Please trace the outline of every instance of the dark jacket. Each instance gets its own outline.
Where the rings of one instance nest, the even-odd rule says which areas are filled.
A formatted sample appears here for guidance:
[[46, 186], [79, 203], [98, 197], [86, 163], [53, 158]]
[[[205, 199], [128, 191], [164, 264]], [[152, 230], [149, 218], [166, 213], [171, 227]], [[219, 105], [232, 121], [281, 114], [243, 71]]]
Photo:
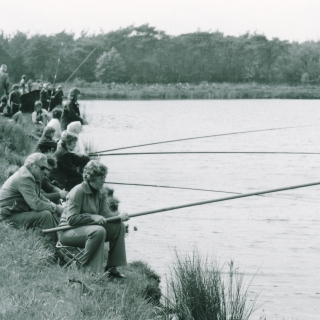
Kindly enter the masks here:
[[78, 171], [82, 171], [84, 167], [90, 160], [89, 156], [83, 155], [79, 155], [75, 153], [69, 152], [65, 147], [60, 145], [54, 154], [57, 160], [57, 167], [52, 170], [49, 177], [51, 181], [56, 181], [59, 188], [69, 191], [78, 184], [82, 183], [83, 179], [82, 174]]
[[67, 104], [64, 107], [62, 115], [60, 120], [61, 126], [61, 130], [66, 130], [69, 123], [76, 121], [80, 121], [83, 126], [83, 120], [80, 116], [79, 104], [75, 101], [73, 100], [69, 100]]
[[9, 96], [9, 98], [8, 102], [12, 109], [12, 114], [14, 114], [19, 111], [20, 104], [21, 102], [20, 97], [20, 93], [18, 92], [12, 91]]
[[43, 153], [54, 152], [56, 151], [57, 147], [57, 142], [56, 142], [52, 139], [48, 138], [44, 136], [42, 136], [39, 140], [36, 146], [36, 151]]
[[43, 108], [47, 110], [48, 110], [49, 106], [49, 95], [47, 91], [43, 89], [40, 93], [40, 100], [42, 103], [42, 108]]

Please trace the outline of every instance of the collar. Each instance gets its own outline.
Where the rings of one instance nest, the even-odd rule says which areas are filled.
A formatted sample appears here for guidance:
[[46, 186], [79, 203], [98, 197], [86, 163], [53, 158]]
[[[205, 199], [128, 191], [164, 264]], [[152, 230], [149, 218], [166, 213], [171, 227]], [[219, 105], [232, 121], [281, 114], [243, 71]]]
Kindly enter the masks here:
[[[83, 188], [85, 194], [90, 194], [94, 196], [93, 192], [92, 191], [88, 182], [87, 181], [83, 181], [85, 182], [82, 182]], [[103, 193], [101, 190], [102, 189], [98, 190], [97, 191], [96, 195], [100, 198], [102, 197]]]

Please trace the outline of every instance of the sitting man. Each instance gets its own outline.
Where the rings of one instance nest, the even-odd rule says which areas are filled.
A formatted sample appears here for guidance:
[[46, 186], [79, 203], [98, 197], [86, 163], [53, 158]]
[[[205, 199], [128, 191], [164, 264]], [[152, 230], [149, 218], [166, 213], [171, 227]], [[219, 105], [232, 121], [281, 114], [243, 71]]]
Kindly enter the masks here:
[[[3, 220], [10, 222], [14, 225], [19, 226], [25, 226], [28, 228], [33, 228], [38, 227], [44, 229], [53, 228], [57, 226], [57, 220], [54, 216], [55, 213], [60, 216], [63, 210], [63, 206], [55, 204], [46, 198], [41, 193], [41, 183], [49, 169], [46, 155], [39, 153], [33, 153], [27, 157], [24, 164], [19, 170], [9, 177], [3, 185], [0, 191], [0, 214]], [[50, 233], [46, 236], [55, 244], [56, 240], [57, 240], [56, 233]]]

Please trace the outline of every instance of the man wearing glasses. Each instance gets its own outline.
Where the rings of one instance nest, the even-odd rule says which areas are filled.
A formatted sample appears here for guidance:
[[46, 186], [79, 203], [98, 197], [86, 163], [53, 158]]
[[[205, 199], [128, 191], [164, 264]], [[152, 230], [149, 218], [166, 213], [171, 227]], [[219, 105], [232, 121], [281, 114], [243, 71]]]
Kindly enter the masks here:
[[[41, 194], [41, 182], [50, 170], [47, 161], [46, 155], [39, 153], [34, 153], [27, 157], [23, 166], [5, 181], [0, 191], [0, 217], [16, 226], [25, 226], [28, 228], [33, 228], [37, 227], [44, 229], [53, 228], [57, 226], [57, 219], [54, 214], [60, 216], [63, 210], [63, 207], [50, 201]], [[57, 240], [56, 233], [50, 233], [46, 236], [55, 244]]]

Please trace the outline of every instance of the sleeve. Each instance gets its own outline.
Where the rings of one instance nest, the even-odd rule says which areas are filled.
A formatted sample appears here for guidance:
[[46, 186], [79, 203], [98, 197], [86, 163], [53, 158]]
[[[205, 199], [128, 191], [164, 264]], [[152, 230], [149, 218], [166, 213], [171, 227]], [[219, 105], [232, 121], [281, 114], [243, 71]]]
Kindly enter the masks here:
[[77, 188], [77, 189], [70, 192], [67, 197], [67, 210], [66, 217], [67, 221], [70, 226], [85, 225], [92, 224], [93, 220], [91, 218], [91, 214], [82, 212], [82, 199], [85, 195], [82, 189], [81, 188]]
[[37, 122], [37, 113], [35, 110], [32, 114], [32, 122], [35, 123]]
[[33, 211], [38, 211], [47, 210], [53, 213], [56, 211], [56, 205], [53, 203], [49, 201], [40, 194], [41, 195], [38, 195], [36, 190], [36, 186], [34, 182], [31, 178], [25, 178], [20, 180], [19, 190], [23, 197], [26, 202]]
[[58, 161], [60, 166], [67, 172], [68, 172], [68, 175], [78, 175], [79, 173], [76, 169], [74, 164], [73, 161], [73, 154], [69, 153], [65, 153]]
[[73, 158], [73, 162], [76, 167], [84, 167], [90, 160], [89, 156], [85, 155], [81, 155], [74, 153], [72, 154]]
[[119, 215], [118, 214], [118, 212], [116, 213], [112, 212], [109, 207], [109, 204], [107, 194], [103, 194], [102, 201], [102, 205], [100, 215], [101, 215], [106, 218], [107, 218]]

